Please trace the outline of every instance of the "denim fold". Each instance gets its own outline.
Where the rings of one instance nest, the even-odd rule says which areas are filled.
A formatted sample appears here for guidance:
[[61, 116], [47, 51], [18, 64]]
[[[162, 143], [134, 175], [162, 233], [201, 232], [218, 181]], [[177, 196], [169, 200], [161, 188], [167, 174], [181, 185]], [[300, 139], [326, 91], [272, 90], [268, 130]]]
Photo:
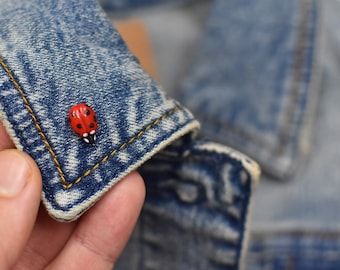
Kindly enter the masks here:
[[239, 149], [257, 160], [265, 172], [281, 180], [285, 180], [292, 176], [300, 163], [310, 151], [310, 138], [315, 106], [319, 88], [318, 71], [315, 65], [317, 56], [319, 11], [317, 0], [291, 0], [278, 2], [273, 0], [250, 1], [244, 0], [217, 0], [212, 3], [211, 10], [205, 31], [198, 46], [196, 56], [192, 63], [188, 76], [183, 82], [177, 98], [187, 106], [203, 124], [202, 133], [204, 137]]
[[[96, 201], [111, 187], [131, 171], [135, 169], [166, 145], [186, 134], [197, 129], [199, 125], [190, 112], [164, 94], [160, 88], [142, 69], [137, 60], [128, 50], [124, 42], [108, 20], [97, 2], [91, 0], [83, 1], [1, 1], [0, 45], [1, 111], [8, 130], [12, 136], [17, 147], [29, 153], [37, 162], [42, 172], [43, 182], [43, 201], [51, 216], [59, 220], [70, 221], [78, 217]], [[96, 111], [99, 126], [96, 143], [92, 145], [86, 144], [75, 135], [67, 120], [67, 112], [73, 105], [85, 102]]]

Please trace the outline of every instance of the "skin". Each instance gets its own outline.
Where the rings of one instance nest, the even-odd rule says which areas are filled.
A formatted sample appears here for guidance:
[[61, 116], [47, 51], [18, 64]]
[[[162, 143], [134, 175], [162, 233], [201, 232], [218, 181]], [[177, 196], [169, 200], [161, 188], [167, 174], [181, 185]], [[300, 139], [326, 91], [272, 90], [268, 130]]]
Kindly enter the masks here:
[[[36, 164], [30, 156], [16, 149], [0, 122], [0, 252], [0, 263], [1, 269], [93, 269], [111, 269], [124, 248], [131, 234], [141, 210], [145, 196], [145, 188], [143, 180], [139, 174], [135, 172], [131, 173], [115, 186], [98, 202], [77, 221], [70, 223], [60, 223], [49, 217], [45, 210], [40, 204], [41, 189], [42, 185], [40, 172]], [[16, 188], [6, 193], [6, 189], [1, 187], [8, 187], [8, 178]]]

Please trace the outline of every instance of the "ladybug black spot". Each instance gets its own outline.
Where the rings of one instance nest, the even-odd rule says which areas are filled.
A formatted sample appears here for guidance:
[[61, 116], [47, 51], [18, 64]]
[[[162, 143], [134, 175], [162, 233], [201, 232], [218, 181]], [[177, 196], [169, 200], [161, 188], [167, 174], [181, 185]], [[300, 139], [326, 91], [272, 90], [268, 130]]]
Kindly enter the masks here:
[[82, 127], [82, 125], [80, 124], [78, 124], [76, 125], [78, 129], [81, 129]]
[[88, 117], [90, 114], [90, 110], [87, 109], [85, 112], [85, 113]]
[[90, 123], [89, 127], [92, 128], [94, 128], [95, 124], [94, 126], [94, 123]]

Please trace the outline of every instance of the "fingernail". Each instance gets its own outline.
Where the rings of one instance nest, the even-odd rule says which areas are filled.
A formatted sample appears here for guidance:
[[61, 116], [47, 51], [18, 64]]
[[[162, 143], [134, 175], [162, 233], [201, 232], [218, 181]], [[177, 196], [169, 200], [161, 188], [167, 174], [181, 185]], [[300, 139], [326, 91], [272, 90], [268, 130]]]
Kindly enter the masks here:
[[24, 156], [20, 155], [20, 154], [13, 151], [3, 151], [0, 155], [0, 197], [6, 197], [4, 198], [14, 197], [18, 195], [22, 191], [26, 185], [27, 181], [29, 177], [30, 167]]

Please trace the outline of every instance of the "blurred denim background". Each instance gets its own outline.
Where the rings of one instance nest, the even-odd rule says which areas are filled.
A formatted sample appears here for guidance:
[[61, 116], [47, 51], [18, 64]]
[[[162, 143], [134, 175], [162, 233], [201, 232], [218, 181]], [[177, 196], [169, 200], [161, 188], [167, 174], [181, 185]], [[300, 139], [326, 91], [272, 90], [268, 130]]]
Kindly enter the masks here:
[[[135, 10], [127, 10], [125, 16], [136, 16], [143, 19], [149, 31], [162, 84], [169, 94], [178, 98], [186, 105], [192, 108], [194, 112], [202, 121], [202, 130], [210, 138], [238, 148], [260, 162], [265, 172], [255, 193], [247, 269], [338, 269], [340, 265], [339, 197], [340, 183], [339, 173], [340, 149], [340, 130], [339, 126], [340, 108], [340, 75], [340, 2], [335, 0], [323, 1], [296, 0], [282, 1], [266, 0], [250, 1], [207, 1], [162, 1], [167, 3]], [[120, 17], [113, 11], [122, 5], [111, 6], [114, 18]]]

